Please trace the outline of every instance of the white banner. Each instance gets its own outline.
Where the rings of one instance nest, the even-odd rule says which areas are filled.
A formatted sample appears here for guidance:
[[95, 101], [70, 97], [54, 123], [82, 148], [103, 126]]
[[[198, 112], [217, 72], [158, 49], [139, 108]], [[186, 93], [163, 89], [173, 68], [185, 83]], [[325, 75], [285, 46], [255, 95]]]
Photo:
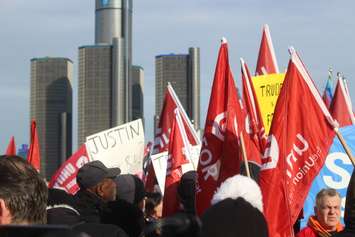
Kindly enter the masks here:
[[[152, 161], [155, 173], [158, 183], [159, 187], [161, 191], [162, 195], [164, 195], [165, 186], [166, 172], [168, 156], [168, 151], [160, 153], [151, 156], [151, 161]], [[190, 161], [190, 163], [182, 165], [182, 172], [183, 174], [191, 170], [196, 170], [197, 168], [199, 157], [201, 146], [202, 145], [194, 145], [196, 146], [191, 146], [191, 151], [192, 161]]]
[[131, 174], [136, 174], [142, 171], [142, 167], [144, 148], [144, 134], [142, 120], [140, 119], [134, 121], [91, 135], [86, 138], [86, 145], [88, 154], [91, 160], [100, 160], [108, 167], [119, 167], [122, 174], [130, 173]]

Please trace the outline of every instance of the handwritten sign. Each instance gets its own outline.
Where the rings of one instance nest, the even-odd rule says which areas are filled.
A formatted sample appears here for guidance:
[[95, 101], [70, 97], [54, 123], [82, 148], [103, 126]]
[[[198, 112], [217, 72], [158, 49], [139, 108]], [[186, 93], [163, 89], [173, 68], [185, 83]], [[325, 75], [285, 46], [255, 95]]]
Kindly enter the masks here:
[[285, 74], [269, 74], [260, 76], [252, 77], [252, 80], [256, 95], [262, 116], [266, 134], [268, 134], [270, 129], [276, 103], [284, 80]]
[[140, 119], [97, 133], [87, 137], [86, 140], [87, 151], [91, 160], [99, 160], [104, 163], [108, 167], [119, 167], [122, 174], [128, 173], [135, 174], [142, 171], [142, 166], [144, 150], [144, 134], [142, 120]]

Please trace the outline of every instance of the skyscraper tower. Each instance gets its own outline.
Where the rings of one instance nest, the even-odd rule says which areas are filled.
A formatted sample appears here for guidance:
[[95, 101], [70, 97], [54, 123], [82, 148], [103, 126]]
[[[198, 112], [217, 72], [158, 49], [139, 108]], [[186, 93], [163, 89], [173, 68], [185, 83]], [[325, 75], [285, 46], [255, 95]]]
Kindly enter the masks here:
[[73, 71], [73, 65], [71, 60], [66, 58], [35, 58], [31, 59], [31, 84], [30, 107], [30, 119], [36, 119], [39, 137], [41, 160], [41, 172], [45, 177], [50, 178], [63, 161], [71, 155], [72, 147], [72, 88], [71, 84]]
[[[81, 146], [87, 136], [102, 130], [107, 129], [128, 122], [132, 120], [132, 33], [132, 0], [96, 0], [95, 21], [95, 45], [79, 47], [79, 83], [78, 142]], [[105, 61], [100, 61], [104, 57]]]
[[193, 48], [189, 48], [189, 54], [169, 54], [156, 56], [155, 61], [156, 85], [155, 91], [156, 93], [155, 120], [155, 128], [159, 119], [159, 118], [163, 103], [164, 95], [168, 82], [170, 82], [189, 117], [192, 121], [195, 129], [199, 131], [200, 125], [200, 49], [195, 47]]

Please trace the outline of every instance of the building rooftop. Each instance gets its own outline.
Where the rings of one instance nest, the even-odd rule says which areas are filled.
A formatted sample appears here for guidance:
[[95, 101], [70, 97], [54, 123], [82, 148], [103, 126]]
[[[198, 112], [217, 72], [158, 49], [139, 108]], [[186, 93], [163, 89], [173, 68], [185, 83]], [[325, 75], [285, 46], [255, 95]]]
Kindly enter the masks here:
[[29, 61], [41, 61], [56, 60], [61, 60], [70, 61], [72, 64], [73, 62], [71, 59], [63, 57], [51, 57], [47, 56], [45, 57], [39, 57], [33, 58]]
[[172, 53], [168, 54], [162, 54], [155, 56], [157, 58], [162, 57], [166, 57], [173, 56], [171, 57], [180, 56], [186, 56], [189, 54], [177, 54]]

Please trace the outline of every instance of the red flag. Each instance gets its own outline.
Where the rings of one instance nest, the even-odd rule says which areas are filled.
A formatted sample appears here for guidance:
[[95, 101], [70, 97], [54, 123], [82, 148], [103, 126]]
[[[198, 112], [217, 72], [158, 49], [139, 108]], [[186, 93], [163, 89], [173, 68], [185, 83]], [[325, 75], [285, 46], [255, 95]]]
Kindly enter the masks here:
[[337, 83], [337, 84], [332, 102], [330, 107], [330, 111], [334, 119], [338, 121], [340, 127], [345, 126], [351, 125], [355, 124], [355, 119], [354, 115], [352, 111], [352, 106], [350, 96], [347, 91], [346, 88], [344, 81], [341, 77], [339, 77]]
[[[159, 122], [155, 136], [152, 154], [160, 153], [168, 150], [169, 144], [169, 139], [170, 133], [175, 115], [174, 111], [177, 107], [180, 112], [185, 130], [190, 144], [195, 145], [200, 144], [200, 141], [187, 115], [180, 102], [171, 85], [169, 84], [165, 93], [164, 103], [162, 109], [159, 120]], [[155, 182], [155, 174], [154, 169], [152, 164], [150, 163], [148, 167], [148, 171], [146, 183], [146, 191], [153, 191], [153, 187]]]
[[182, 124], [180, 125], [178, 121], [179, 112], [180, 111], [176, 110], [176, 119], [173, 120], [172, 128], [169, 139], [168, 158], [168, 162], [166, 175], [164, 196], [163, 205], [163, 215], [164, 217], [172, 215], [176, 213], [179, 209], [179, 202], [177, 196], [177, 187], [179, 183], [180, 179], [182, 175], [182, 165], [189, 162], [185, 152], [187, 147], [183, 140], [183, 136], [185, 132]]
[[14, 136], [12, 136], [7, 148], [6, 152], [5, 154], [9, 156], [13, 156], [16, 155], [16, 148]]
[[40, 147], [39, 143], [37, 130], [36, 123], [33, 119], [31, 125], [31, 141], [29, 149], [27, 156], [27, 160], [39, 173], [41, 165], [40, 164], [41, 160], [40, 155]]
[[85, 164], [89, 162], [89, 160], [85, 144], [83, 144], [71, 157], [67, 159], [55, 173], [52, 177], [49, 183], [48, 187], [51, 188], [59, 188], [63, 189], [68, 193], [73, 194], [73, 195], [80, 189], [76, 182], [76, 176], [79, 169]]
[[271, 74], [275, 73], [279, 73], [279, 70], [274, 50], [268, 25], [264, 25], [263, 30], [262, 38], [260, 46], [259, 52], [255, 74], [258, 75]]
[[265, 150], [260, 176], [260, 185], [263, 194], [264, 210], [265, 217], [268, 221], [269, 231], [269, 236], [276, 237], [288, 237], [293, 236], [293, 226], [300, 212], [313, 180], [316, 176], [323, 165], [327, 154], [335, 134], [334, 129], [336, 125], [324, 103], [312, 80], [308, 74], [296, 52], [292, 50], [291, 57], [283, 85], [278, 99], [268, 140], [269, 147]]
[[253, 142], [260, 152], [262, 152], [265, 145], [265, 131], [261, 114], [259, 105], [251, 78], [251, 76], [246, 63], [241, 59], [242, 84], [243, 86], [243, 97], [245, 104], [246, 110], [247, 116], [248, 114], [247, 123], [248, 121], [250, 126], [246, 125], [246, 130]]
[[198, 167], [197, 171], [198, 175], [198, 180], [196, 198], [197, 211], [200, 216], [210, 205], [210, 202], [217, 187], [227, 178], [240, 172], [240, 159], [238, 130], [243, 130], [237, 127], [244, 123], [240, 122], [242, 114], [233, 77], [229, 64], [227, 42], [223, 39], [219, 52], [214, 78], [206, 121]]

